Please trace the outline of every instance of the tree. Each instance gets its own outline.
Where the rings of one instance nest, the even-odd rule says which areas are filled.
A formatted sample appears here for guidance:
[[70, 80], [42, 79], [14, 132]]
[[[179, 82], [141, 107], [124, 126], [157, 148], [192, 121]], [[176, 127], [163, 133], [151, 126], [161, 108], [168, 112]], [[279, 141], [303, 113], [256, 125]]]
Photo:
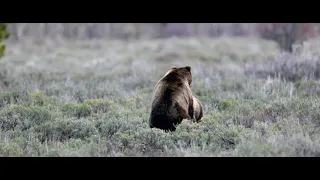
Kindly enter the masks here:
[[296, 43], [300, 43], [308, 39], [309, 38], [318, 36], [318, 28], [316, 24], [312, 23], [261, 23], [257, 24], [257, 31], [259, 35], [263, 38], [276, 41], [279, 45], [282, 50], [289, 52], [293, 52], [293, 48], [292, 45]]
[[2, 43], [2, 42], [10, 37], [10, 34], [7, 30], [7, 28], [8, 24], [6, 23], [0, 23], [0, 60], [5, 54], [6, 45]]

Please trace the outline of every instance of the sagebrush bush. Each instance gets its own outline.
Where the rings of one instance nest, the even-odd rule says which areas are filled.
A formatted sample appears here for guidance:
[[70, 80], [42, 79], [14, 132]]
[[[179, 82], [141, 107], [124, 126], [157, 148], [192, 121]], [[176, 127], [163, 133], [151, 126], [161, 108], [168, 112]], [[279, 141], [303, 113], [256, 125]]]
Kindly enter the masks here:
[[286, 80], [290, 81], [294, 81], [314, 79], [320, 79], [320, 55], [316, 50], [309, 48], [306, 44], [306, 47], [304, 47], [299, 51], [290, 54], [288, 53], [282, 53], [277, 56], [274, 60], [266, 62], [260, 63], [253, 63], [248, 66], [247, 73], [249, 75], [254, 75], [258, 77], [262, 77], [264, 78], [269, 76], [274, 77], [280, 77]]
[[71, 138], [78, 139], [87, 140], [85, 139], [89, 138], [94, 135], [97, 135], [98, 132], [93, 123], [87, 120], [81, 119], [80, 120], [76, 119], [69, 118], [67, 119], [63, 119], [50, 122], [44, 123], [38, 126], [34, 127], [34, 131], [38, 134], [40, 142], [41, 141], [49, 140], [52, 141], [63, 141]]
[[25, 130], [32, 127], [36, 125], [38, 125], [44, 122], [50, 121], [54, 119], [54, 115], [48, 110], [44, 108], [37, 106], [31, 106], [11, 105], [13, 106], [8, 106], [0, 110], [0, 120], [1, 128], [3, 131], [19, 129], [21, 130]]
[[20, 96], [19, 92], [13, 91], [12, 92], [8, 91], [10, 92], [5, 92], [0, 94], [0, 107], [2, 107], [8, 104], [13, 104], [17, 103], [17, 102], [20, 97]]
[[16, 157], [23, 156], [23, 152], [21, 148], [20, 146], [19, 148], [19, 145], [13, 142], [5, 142], [1, 140], [0, 143], [0, 156], [3, 157], [9, 157], [11, 156]]

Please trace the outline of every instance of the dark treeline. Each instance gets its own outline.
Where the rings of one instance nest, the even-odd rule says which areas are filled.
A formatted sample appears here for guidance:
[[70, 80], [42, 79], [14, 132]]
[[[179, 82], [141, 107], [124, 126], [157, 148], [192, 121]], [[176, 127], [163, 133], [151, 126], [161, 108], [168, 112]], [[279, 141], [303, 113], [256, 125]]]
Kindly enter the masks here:
[[223, 35], [234, 36], [250, 36], [254, 35], [277, 42], [282, 49], [292, 52], [292, 45], [295, 43], [300, 43], [305, 40], [318, 36], [319, 24], [315, 23], [10, 23], [8, 28], [12, 35], [11, 36], [10, 41], [18, 41], [28, 37], [38, 40], [47, 39], [58, 40], [62, 39], [66, 40], [73, 39], [81, 40], [96, 39], [119, 39], [123, 40], [138, 39], [144, 39], [165, 38], [174, 36], [183, 37], [218, 37]]
[[19, 40], [25, 37], [40, 38], [46, 38], [81, 39], [129, 39], [152, 38], [161, 38], [175, 36], [205, 36], [216, 37], [224, 34], [231, 35], [243, 35], [253, 33], [253, 24], [223, 23], [225, 24], [217, 23], [11, 23], [9, 25], [9, 29], [12, 33], [12, 40]]

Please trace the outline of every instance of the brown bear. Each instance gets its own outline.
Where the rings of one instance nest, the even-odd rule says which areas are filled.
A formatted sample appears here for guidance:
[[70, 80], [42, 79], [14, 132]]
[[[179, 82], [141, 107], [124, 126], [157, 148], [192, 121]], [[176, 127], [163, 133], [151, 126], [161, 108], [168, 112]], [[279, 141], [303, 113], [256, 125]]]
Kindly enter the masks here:
[[194, 115], [196, 122], [200, 122], [200, 121], [203, 116], [203, 107], [201, 103], [197, 98], [193, 96], [193, 101], [194, 111]]
[[158, 128], [167, 131], [175, 131], [177, 125], [181, 123], [183, 119], [194, 121], [194, 110], [193, 97], [191, 89], [192, 77], [191, 71], [191, 67], [187, 66], [178, 68], [174, 66], [157, 82], [157, 83], [154, 89], [153, 94], [152, 100], [151, 109], [149, 120], [149, 128]]

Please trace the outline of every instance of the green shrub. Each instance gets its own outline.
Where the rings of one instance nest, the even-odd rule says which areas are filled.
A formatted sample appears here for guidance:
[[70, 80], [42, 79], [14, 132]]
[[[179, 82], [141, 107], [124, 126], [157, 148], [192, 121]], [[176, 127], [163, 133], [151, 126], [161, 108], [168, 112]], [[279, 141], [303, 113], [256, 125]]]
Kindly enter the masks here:
[[29, 93], [28, 97], [31, 102], [32, 105], [43, 106], [46, 100], [45, 98], [46, 98], [44, 94], [42, 93], [44, 92], [32, 92], [30, 93]]
[[0, 60], [5, 54], [6, 45], [4, 44], [2, 44], [2, 42], [10, 37], [10, 33], [7, 30], [8, 24], [6, 23], [0, 23], [0, 44], [1, 42], [0, 47]]
[[307, 96], [320, 95], [320, 86], [319, 82], [312, 80], [301, 80], [294, 83], [294, 87], [296, 88], [297, 94], [304, 96]]
[[100, 112], [104, 113], [108, 111], [109, 105], [110, 103], [103, 99], [86, 99], [83, 104], [86, 105], [90, 106], [91, 108], [91, 112], [94, 113], [100, 113]]
[[0, 107], [2, 107], [8, 104], [15, 104], [17, 103], [19, 98], [21, 97], [19, 93], [20, 92], [12, 91], [11, 92], [7, 92], [3, 93], [0, 94]]
[[2, 140], [0, 140], [0, 156], [3, 157], [19, 157], [23, 156], [23, 152], [24, 153], [22, 149], [15, 143], [10, 141], [9, 142], [5, 142]]
[[63, 119], [50, 122], [47, 122], [39, 125], [34, 128], [34, 130], [37, 134], [40, 141], [43, 142], [46, 140], [49, 141], [64, 141], [70, 139], [78, 139], [85, 140], [90, 137], [94, 135], [98, 135], [98, 132], [93, 123], [87, 120], [81, 119], [77, 119], [70, 118], [66, 119]]
[[44, 122], [51, 121], [55, 118], [50, 111], [42, 107], [36, 106], [29, 106], [14, 105], [10, 106], [7, 106], [0, 111], [0, 120], [1, 128], [3, 131], [20, 129], [21, 130], [25, 130], [37, 125], [38, 125]]
[[226, 109], [234, 107], [236, 104], [237, 103], [233, 100], [224, 100], [220, 101], [217, 105], [217, 108], [220, 110], [226, 110]]
[[90, 106], [86, 104], [66, 104], [62, 106], [62, 111], [69, 117], [77, 117], [78, 119], [82, 117], [87, 117], [91, 115], [92, 111]]

